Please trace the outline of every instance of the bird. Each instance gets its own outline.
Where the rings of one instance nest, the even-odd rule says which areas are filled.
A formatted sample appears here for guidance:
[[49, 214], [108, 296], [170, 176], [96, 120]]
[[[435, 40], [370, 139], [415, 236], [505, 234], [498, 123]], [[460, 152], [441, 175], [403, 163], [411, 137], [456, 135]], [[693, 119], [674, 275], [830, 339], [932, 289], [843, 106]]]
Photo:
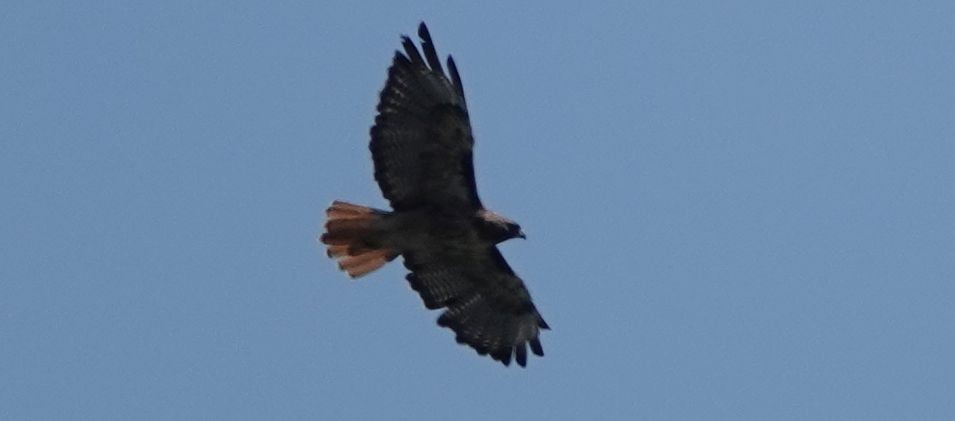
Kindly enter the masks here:
[[369, 145], [374, 168], [374, 177], [392, 211], [335, 200], [326, 211], [325, 230], [318, 239], [327, 247], [327, 256], [337, 260], [339, 268], [353, 279], [367, 275], [400, 256], [407, 270], [406, 280], [419, 295], [428, 310], [443, 309], [436, 324], [454, 331], [456, 342], [470, 346], [480, 355], [486, 355], [506, 366], [513, 360], [522, 367], [526, 367], [529, 349], [536, 356], [545, 355], [538, 335], [550, 328], [538, 311], [525, 284], [505, 260], [497, 245], [506, 240], [527, 237], [517, 222], [484, 208], [478, 196], [473, 163], [474, 140], [460, 75], [452, 57], [448, 55], [446, 75], [426, 24], [422, 21], [418, 27], [421, 49], [407, 36], [401, 36], [402, 49], [396, 50], [384, 87], [380, 93]]

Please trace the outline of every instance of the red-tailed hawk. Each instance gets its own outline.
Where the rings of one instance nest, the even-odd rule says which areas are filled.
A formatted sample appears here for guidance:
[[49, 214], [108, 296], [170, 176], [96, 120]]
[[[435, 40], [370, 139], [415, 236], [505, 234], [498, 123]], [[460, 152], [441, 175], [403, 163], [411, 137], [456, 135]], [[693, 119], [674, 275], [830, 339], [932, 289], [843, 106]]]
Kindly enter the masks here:
[[402, 37], [403, 53], [397, 50], [380, 98], [370, 143], [377, 181], [393, 212], [337, 201], [327, 209], [326, 231], [319, 240], [327, 246], [328, 255], [338, 259], [340, 268], [353, 278], [365, 275], [401, 255], [408, 270], [407, 280], [429, 309], [446, 309], [437, 320], [438, 325], [453, 329], [457, 342], [472, 346], [477, 352], [509, 365], [512, 358], [521, 366], [526, 366], [528, 344], [534, 354], [544, 356], [538, 333], [548, 326], [536, 309], [524, 284], [507, 263], [496, 246], [499, 242], [524, 235], [517, 223], [483, 208], [477, 193], [472, 160], [473, 139], [462, 84], [453, 59], [449, 55], [447, 62], [450, 79], [445, 74], [426, 25], [421, 23], [418, 30], [424, 57], [408, 37]]

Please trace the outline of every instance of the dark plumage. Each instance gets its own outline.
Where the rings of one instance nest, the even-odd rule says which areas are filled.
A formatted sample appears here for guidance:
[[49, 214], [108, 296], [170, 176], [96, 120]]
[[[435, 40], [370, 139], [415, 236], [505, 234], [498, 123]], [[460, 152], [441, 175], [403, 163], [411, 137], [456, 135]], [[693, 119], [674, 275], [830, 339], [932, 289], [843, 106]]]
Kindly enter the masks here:
[[525, 237], [519, 225], [484, 208], [477, 194], [473, 165], [473, 139], [461, 79], [453, 59], [448, 56], [447, 63], [450, 79], [445, 74], [427, 27], [422, 22], [418, 31], [424, 57], [409, 37], [402, 37], [403, 52], [396, 52], [385, 86], [381, 92], [369, 147], [374, 161], [375, 178], [394, 211], [390, 212], [337, 201], [327, 210], [328, 220], [321, 241], [328, 246], [328, 256], [339, 258], [340, 267], [354, 277], [365, 275], [401, 254], [408, 271], [407, 280], [429, 309], [445, 309], [437, 323], [454, 331], [458, 342], [469, 345], [482, 355], [489, 355], [507, 366], [513, 358], [521, 367], [526, 365], [528, 344], [535, 355], [544, 355], [538, 332], [549, 328], [536, 309], [524, 284], [505, 260], [495, 245], [510, 238]]

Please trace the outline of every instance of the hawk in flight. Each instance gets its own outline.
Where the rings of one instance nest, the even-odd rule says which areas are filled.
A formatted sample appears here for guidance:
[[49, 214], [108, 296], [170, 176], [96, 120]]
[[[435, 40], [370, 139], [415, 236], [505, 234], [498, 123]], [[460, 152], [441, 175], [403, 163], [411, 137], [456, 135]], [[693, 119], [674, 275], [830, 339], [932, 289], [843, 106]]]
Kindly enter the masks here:
[[369, 145], [374, 164], [374, 177], [393, 210], [386, 211], [340, 201], [333, 202], [326, 212], [325, 231], [320, 238], [329, 256], [338, 259], [339, 267], [354, 278], [368, 274], [400, 255], [410, 273], [405, 277], [413, 290], [418, 291], [427, 309], [445, 309], [436, 322], [455, 331], [457, 342], [469, 345], [481, 355], [488, 355], [507, 366], [513, 358], [520, 366], [526, 366], [528, 346], [535, 355], [544, 356], [538, 333], [549, 327], [537, 310], [525, 285], [509, 266], [496, 245], [508, 239], [525, 236], [517, 223], [484, 208], [477, 194], [472, 155], [474, 142], [461, 80], [453, 59], [447, 58], [448, 75], [443, 69], [427, 27], [422, 22], [418, 29], [423, 56], [410, 38], [402, 37], [403, 52], [397, 50], [380, 98]]

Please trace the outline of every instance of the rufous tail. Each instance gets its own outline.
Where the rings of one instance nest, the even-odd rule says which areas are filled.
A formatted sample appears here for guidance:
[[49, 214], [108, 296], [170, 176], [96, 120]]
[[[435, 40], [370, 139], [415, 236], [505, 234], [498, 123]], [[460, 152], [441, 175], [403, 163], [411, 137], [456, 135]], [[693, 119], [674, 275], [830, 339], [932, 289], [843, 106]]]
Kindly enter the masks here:
[[381, 235], [379, 222], [387, 212], [368, 207], [340, 201], [334, 201], [326, 211], [327, 219], [325, 225], [325, 231], [318, 240], [327, 246], [327, 253], [329, 257], [338, 259], [339, 268], [347, 273], [352, 278], [360, 277], [374, 271], [395, 258], [398, 254], [392, 250], [376, 247], [375, 244]]

